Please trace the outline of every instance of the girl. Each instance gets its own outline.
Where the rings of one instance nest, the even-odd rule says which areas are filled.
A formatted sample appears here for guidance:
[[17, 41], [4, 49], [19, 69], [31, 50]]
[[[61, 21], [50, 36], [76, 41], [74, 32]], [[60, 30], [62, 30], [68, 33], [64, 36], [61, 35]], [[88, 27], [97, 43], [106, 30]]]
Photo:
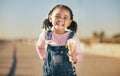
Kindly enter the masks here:
[[[64, 5], [57, 5], [49, 12], [48, 17], [48, 19], [45, 19], [44, 23], [43, 21], [43, 29], [45, 29], [40, 35], [39, 39], [36, 45], [36, 48], [38, 53], [40, 57], [44, 62], [43, 71], [43, 76], [76, 76], [76, 74], [74, 64], [76, 64], [80, 59], [81, 61], [82, 55], [80, 46], [80, 42], [76, 34], [77, 28], [77, 24], [74, 20], [73, 22], [73, 14], [70, 8]], [[72, 42], [72, 47], [70, 46], [70, 42]]]

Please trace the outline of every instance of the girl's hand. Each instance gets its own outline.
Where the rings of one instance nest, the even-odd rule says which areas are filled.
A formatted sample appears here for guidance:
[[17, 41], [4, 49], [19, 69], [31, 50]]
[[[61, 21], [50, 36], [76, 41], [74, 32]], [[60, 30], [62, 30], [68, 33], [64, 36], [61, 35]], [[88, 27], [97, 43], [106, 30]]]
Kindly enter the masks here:
[[69, 53], [68, 54], [69, 58], [72, 63], [75, 64], [77, 63], [77, 58], [75, 53], [73, 52]]
[[45, 60], [45, 59], [44, 57], [42, 60], [43, 64]]
[[68, 50], [69, 48], [68, 54], [70, 61], [74, 64], [76, 64], [77, 60], [76, 56], [74, 52], [74, 47], [75, 41], [73, 39], [69, 39], [67, 42]]

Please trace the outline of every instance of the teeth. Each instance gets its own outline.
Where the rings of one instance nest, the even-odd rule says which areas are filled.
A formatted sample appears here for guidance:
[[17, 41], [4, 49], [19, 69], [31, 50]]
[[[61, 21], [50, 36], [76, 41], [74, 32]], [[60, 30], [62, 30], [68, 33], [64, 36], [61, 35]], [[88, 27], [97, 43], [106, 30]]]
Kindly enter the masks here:
[[59, 26], [63, 26], [64, 24], [64, 22], [59, 22], [58, 24]]

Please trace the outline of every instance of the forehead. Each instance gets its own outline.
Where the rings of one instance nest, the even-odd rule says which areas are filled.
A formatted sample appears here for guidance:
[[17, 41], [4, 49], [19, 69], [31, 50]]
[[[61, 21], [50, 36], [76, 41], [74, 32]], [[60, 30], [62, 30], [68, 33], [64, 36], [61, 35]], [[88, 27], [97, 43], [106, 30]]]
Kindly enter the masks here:
[[63, 7], [58, 7], [56, 8], [55, 8], [52, 14], [61, 14], [65, 15], [70, 16], [70, 11], [67, 9]]

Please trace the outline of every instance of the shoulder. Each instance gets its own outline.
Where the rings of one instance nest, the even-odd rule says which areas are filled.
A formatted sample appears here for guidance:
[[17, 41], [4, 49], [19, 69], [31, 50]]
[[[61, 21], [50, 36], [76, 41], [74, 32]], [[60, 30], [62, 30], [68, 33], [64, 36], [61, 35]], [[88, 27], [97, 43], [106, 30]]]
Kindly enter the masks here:
[[46, 30], [42, 30], [39, 35], [39, 39], [42, 39], [40, 38], [44, 39], [46, 37], [47, 31]]
[[69, 34], [73, 35], [73, 38], [78, 38], [78, 34], [74, 32], [70, 31], [69, 30], [70, 33]]
[[75, 40], [79, 40], [79, 37], [77, 33], [74, 33], [73, 39]]

